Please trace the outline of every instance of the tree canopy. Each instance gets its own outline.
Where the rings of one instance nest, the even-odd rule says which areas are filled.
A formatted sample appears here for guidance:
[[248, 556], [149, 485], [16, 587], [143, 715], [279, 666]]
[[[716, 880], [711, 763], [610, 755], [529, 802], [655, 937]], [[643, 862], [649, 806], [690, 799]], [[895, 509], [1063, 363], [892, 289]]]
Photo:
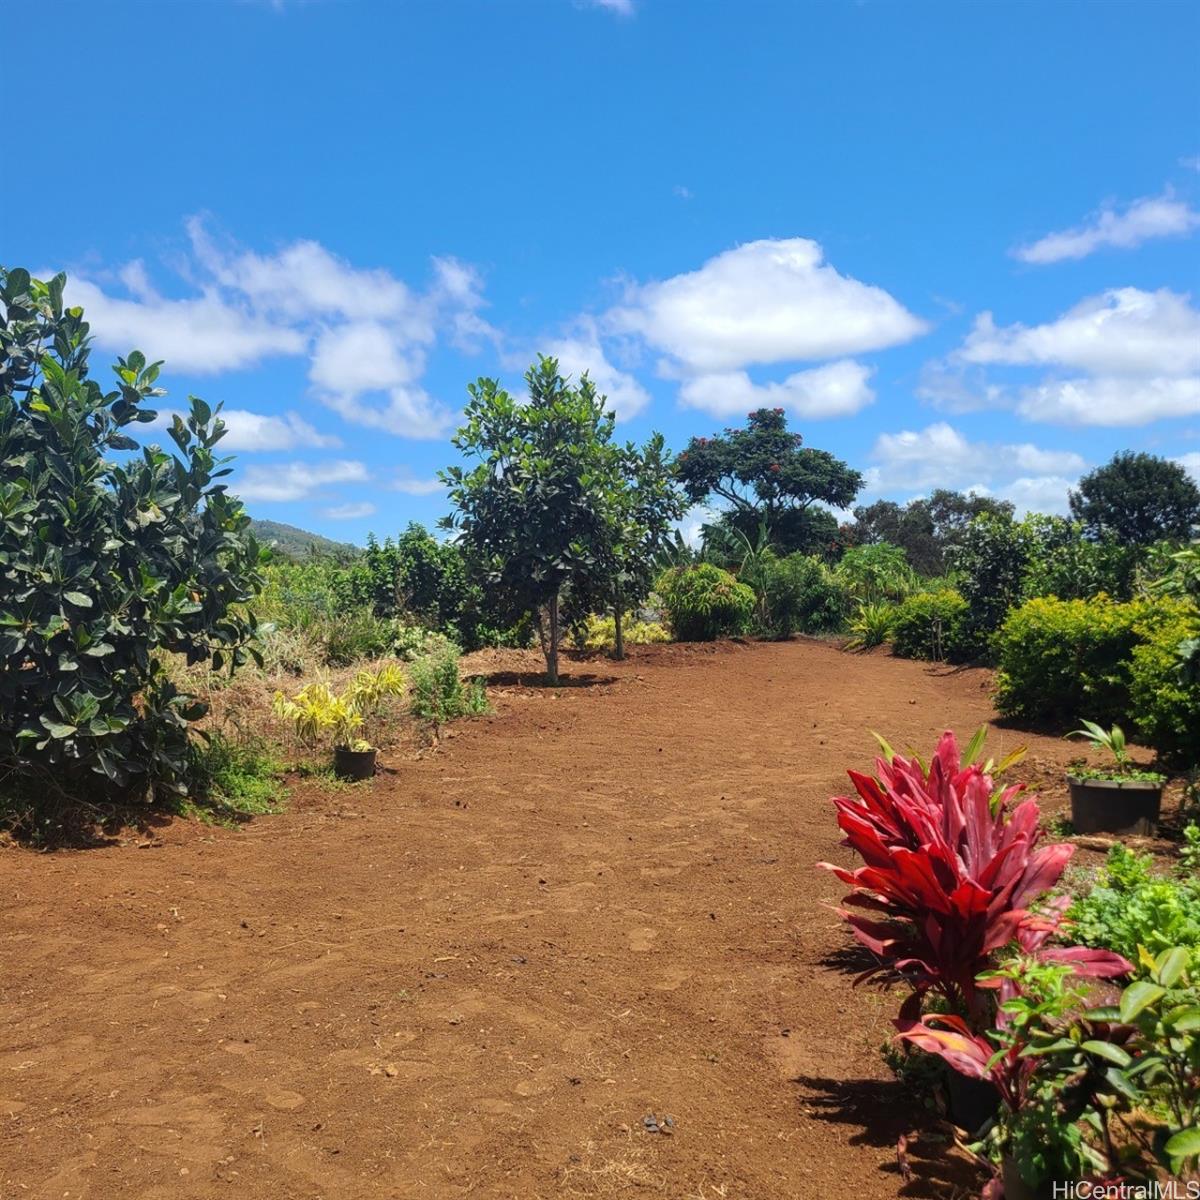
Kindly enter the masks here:
[[147, 403], [163, 393], [156, 385], [160, 367], [135, 350], [114, 366], [117, 388], [106, 393], [89, 375], [89, 327], [81, 309], [63, 307], [64, 275], [41, 283], [21, 269], [0, 270], [0, 763], [63, 794], [86, 777], [94, 791], [98, 775], [112, 787], [144, 794], [184, 788], [189, 767], [188, 726], [205, 707], [172, 683], [162, 657], [167, 653], [230, 668], [253, 655], [254, 618], [241, 608], [258, 589], [260, 553], [241, 503], [226, 492], [227, 461], [213, 453], [225, 430], [222, 421], [202, 400], [191, 398], [189, 417], [176, 415], [168, 431], [177, 452], [139, 445], [126, 431], [157, 416]]
[[621, 472], [621, 450], [613, 440], [614, 419], [586, 373], [575, 386], [559, 373], [557, 359], [541, 356], [524, 376], [530, 393], [528, 403], [519, 403], [493, 379], [481, 378], [469, 387], [466, 421], [451, 441], [467, 459], [477, 460], [473, 468], [451, 467], [441, 473], [455, 509], [442, 523], [453, 531], [488, 583], [514, 611], [545, 615], [543, 642], [550, 681], [557, 683], [561, 601], [565, 588], [595, 586], [600, 571], [610, 566], [605, 556], [611, 540], [613, 497]]
[[947, 568], [947, 551], [960, 542], [971, 521], [985, 512], [1003, 518], [1012, 518], [1015, 507], [1009, 502], [990, 497], [937, 488], [926, 498], [917, 498], [903, 505], [889, 500], [880, 500], [854, 509], [855, 520], [850, 532], [854, 541], [863, 544], [886, 542], [899, 546], [904, 550], [912, 567], [923, 576], [942, 575]]
[[1180, 464], [1145, 452], [1124, 451], [1118, 453], [1106, 464], [1084, 475], [1069, 499], [1072, 514], [1092, 538], [1113, 537], [1130, 544], [1145, 546], [1161, 540], [1185, 540], [1200, 521], [1200, 489]]
[[678, 475], [688, 500], [694, 504], [717, 502], [728, 505], [720, 520], [752, 537], [764, 520], [772, 545], [782, 552], [818, 550], [837, 535], [837, 519], [822, 505], [849, 508], [863, 485], [863, 475], [829, 452], [804, 446], [801, 434], [788, 431], [784, 409], [760, 409], [749, 413], [745, 429], [727, 428], [722, 434], [707, 438], [692, 438], [678, 458]]

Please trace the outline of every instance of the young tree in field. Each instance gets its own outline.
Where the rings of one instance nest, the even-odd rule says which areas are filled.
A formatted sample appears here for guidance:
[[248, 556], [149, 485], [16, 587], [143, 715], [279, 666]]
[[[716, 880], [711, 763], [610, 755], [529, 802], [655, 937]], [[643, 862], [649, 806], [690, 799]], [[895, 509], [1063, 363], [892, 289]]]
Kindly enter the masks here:
[[1200, 519], [1200, 489], [1181, 465], [1148, 453], [1125, 451], [1115, 454], [1111, 461], [1083, 476], [1069, 498], [1071, 512], [1092, 538], [1114, 537], [1128, 544], [1146, 546], [1161, 540], [1185, 540]]
[[772, 546], [783, 553], [799, 550], [810, 554], [824, 548], [838, 537], [837, 519], [821, 506], [850, 507], [863, 484], [862, 475], [829, 452], [803, 446], [801, 435], [789, 432], [783, 408], [751, 411], [745, 429], [727, 428], [723, 434], [708, 438], [693, 438], [678, 459], [678, 475], [689, 501], [694, 504], [723, 500], [728, 506], [720, 522], [741, 531], [747, 538], [754, 538], [764, 520]]
[[529, 402], [520, 404], [494, 380], [482, 378], [470, 386], [465, 423], [451, 441], [467, 458], [477, 460], [474, 468], [451, 467], [439, 475], [448, 486], [454, 512], [443, 521], [444, 527], [457, 531], [460, 543], [483, 573], [486, 582], [512, 610], [546, 615], [543, 642], [549, 680], [557, 684], [563, 595], [574, 585], [593, 585], [611, 542], [613, 498], [621, 475], [621, 450], [613, 441], [613, 419], [586, 373], [575, 387], [559, 374], [557, 359], [541, 356], [526, 374]]
[[188, 727], [205, 706], [177, 690], [162, 662], [168, 652], [218, 668], [258, 656], [251, 644], [255, 621], [242, 608], [260, 586], [259, 552], [242, 505], [225, 491], [226, 460], [213, 454], [225, 428], [203, 401], [193, 398], [189, 418], [175, 417], [169, 432], [177, 453], [141, 446], [126, 431], [157, 416], [145, 403], [158, 395], [158, 367], [135, 350], [115, 366], [117, 389], [106, 393], [89, 375], [89, 329], [81, 309], [63, 307], [64, 275], [42, 283], [21, 269], [0, 270], [0, 773], [36, 786], [39, 796], [95, 794], [100, 786], [148, 797], [161, 790], [184, 790], [189, 768]]
[[674, 467], [660, 434], [655, 433], [642, 448], [629, 442], [621, 452], [619, 473], [612, 479], [607, 504], [606, 536], [598, 552], [594, 569], [578, 581], [572, 607], [575, 618], [584, 618], [588, 611], [612, 610], [614, 618], [614, 658], [624, 659], [624, 612], [644, 601], [653, 588], [663, 555], [671, 548], [673, 527], [685, 510], [684, 498], [674, 480]]

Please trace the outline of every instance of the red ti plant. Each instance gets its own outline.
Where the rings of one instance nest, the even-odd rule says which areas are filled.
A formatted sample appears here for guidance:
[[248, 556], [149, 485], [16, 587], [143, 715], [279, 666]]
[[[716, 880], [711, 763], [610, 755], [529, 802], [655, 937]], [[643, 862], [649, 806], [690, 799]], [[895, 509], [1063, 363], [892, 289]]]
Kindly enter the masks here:
[[[877, 778], [850, 770], [857, 795], [834, 797], [845, 844], [857, 851], [866, 865], [856, 870], [820, 863], [853, 889], [839, 911], [850, 925], [855, 937], [881, 960], [858, 981], [883, 973], [898, 974], [914, 988], [900, 1012], [903, 1019], [917, 1016], [926, 993], [936, 991], [978, 1028], [991, 1012], [976, 977], [993, 965], [992, 954], [1015, 940], [1037, 950], [1062, 919], [1060, 908], [1035, 915], [1029, 906], [1058, 881], [1075, 847], [1065, 843], [1042, 845], [1038, 806], [1032, 798], [1017, 800], [1020, 784], [996, 792], [992, 777], [977, 763], [964, 764], [953, 732], [944, 732], [928, 769], [917, 759], [895, 755], [877, 760]], [[1078, 963], [1075, 969], [1094, 974], [1120, 974], [1114, 965]]]

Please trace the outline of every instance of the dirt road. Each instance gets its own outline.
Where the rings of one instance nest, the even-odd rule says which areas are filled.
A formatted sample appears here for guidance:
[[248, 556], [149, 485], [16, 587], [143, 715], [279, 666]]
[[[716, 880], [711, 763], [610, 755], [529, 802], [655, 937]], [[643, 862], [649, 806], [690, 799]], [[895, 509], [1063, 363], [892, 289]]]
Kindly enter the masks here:
[[[496, 677], [494, 716], [463, 724], [438, 750], [359, 789], [325, 794], [299, 787], [287, 812], [230, 832], [177, 821], [145, 844], [46, 854], [0, 852], [0, 1198], [223, 1197], [247, 1199], [666, 1197], [738, 1200], [935, 1195], [943, 1165], [904, 1188], [895, 1167], [895, 1138], [922, 1122], [878, 1058], [896, 1001], [852, 986], [846, 934], [826, 906], [840, 886], [812, 864], [841, 855], [828, 796], [844, 789], [844, 768], [871, 761], [870, 727], [927, 748], [944, 726], [968, 731], [992, 714], [984, 676], [800, 643], [644, 648], [624, 665], [597, 659], [569, 666], [577, 686], [551, 691]], [[1046, 763], [1071, 754], [1059, 741], [1032, 739]], [[992, 750], [1018, 740], [998, 730]]]

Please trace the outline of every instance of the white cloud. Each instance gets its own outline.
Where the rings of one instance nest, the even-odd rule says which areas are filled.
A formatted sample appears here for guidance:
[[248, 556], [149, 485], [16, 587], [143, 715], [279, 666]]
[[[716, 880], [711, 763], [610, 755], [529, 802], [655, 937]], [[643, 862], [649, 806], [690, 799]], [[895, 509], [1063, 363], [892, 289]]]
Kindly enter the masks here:
[[[226, 434], [219, 444], [219, 450], [244, 452], [289, 450], [300, 447], [327, 448], [339, 446], [341, 442], [337, 436], [323, 434], [294, 412], [288, 412], [278, 416], [266, 415], [239, 409], [222, 409], [219, 414], [226, 427]], [[152, 427], [166, 428], [177, 411], [168, 409], [159, 411], [159, 417]]]
[[1194, 451], [1176, 457], [1172, 460], [1184, 467], [1184, 469], [1190, 473], [1197, 483], [1200, 483], [1200, 451]]
[[1200, 171], [1200, 155], [1195, 156], [1186, 156], [1182, 157], [1178, 160], [1180, 165], [1186, 168], [1196, 171]]
[[1200, 376], [1139, 378], [1102, 376], [1103, 377], [1051, 380], [1023, 389], [1017, 407], [1018, 414], [1028, 419], [1073, 425], [1126, 426], [1146, 424], [1156, 420], [1200, 414]]
[[350, 520], [361, 519], [372, 515], [377, 511], [376, 506], [370, 502], [362, 502], [356, 503], [353, 502], [326, 508], [322, 511], [326, 517], [336, 520]]
[[980, 314], [958, 355], [963, 361], [981, 364], [1045, 364], [1079, 368], [1094, 374], [1177, 375], [1200, 369], [1200, 312], [1191, 307], [1188, 296], [1163, 289], [1153, 292], [1127, 287], [1107, 291], [1079, 303], [1056, 320], [1031, 327], [1019, 323], [1004, 327], [996, 326], [991, 313]]
[[385, 393], [343, 394], [330, 393], [322, 398], [327, 405], [353, 423], [409, 438], [431, 440], [445, 437], [456, 423], [453, 412], [430, 396], [423, 388], [396, 386]]
[[673, 189], [673, 194], [677, 197], [684, 200], [690, 200], [694, 198], [694, 193], [686, 185], [676, 185]]
[[812, 419], [853, 415], [874, 401], [875, 394], [868, 382], [874, 370], [852, 360], [842, 360], [789, 375], [784, 381], [755, 384], [745, 371], [734, 371], [709, 374], [687, 379], [681, 384], [680, 397], [684, 404], [723, 417], [764, 407], [784, 407], [799, 416]]
[[1109, 206], [1093, 214], [1085, 224], [1072, 229], [1050, 233], [1031, 244], [1014, 249], [1013, 255], [1025, 263], [1044, 264], [1085, 257], [1103, 247], [1131, 249], [1150, 239], [1186, 235], [1200, 224], [1200, 215], [1168, 190], [1161, 196], [1136, 199], [1121, 212]]
[[623, 303], [612, 309], [605, 320], [610, 331], [636, 334], [667, 357], [665, 369], [668, 374], [702, 374], [737, 370], [750, 365], [834, 358], [907, 342], [926, 331], [928, 326], [882, 289], [848, 278], [823, 262], [821, 245], [806, 238], [754, 241], [719, 254], [694, 271], [629, 288]]
[[83, 306], [97, 346], [123, 354], [136, 347], [151, 360], [164, 360], [173, 368], [198, 374], [213, 374], [252, 367], [268, 357], [303, 354], [307, 341], [302, 332], [228, 301], [214, 289], [208, 288], [201, 295], [185, 299], [166, 299], [140, 289], [145, 282], [144, 267], [139, 278], [137, 269], [125, 271], [141, 294], [131, 299], [110, 296], [94, 283], [77, 275], [70, 278], [65, 292], [68, 304]]
[[1010, 401], [1008, 389], [989, 381], [981, 369], [946, 360], [931, 360], [922, 367], [915, 392], [922, 401], [939, 410], [955, 414], [960, 414], [1007, 407]]
[[397, 385], [413, 383], [424, 371], [424, 355], [420, 348], [406, 347], [391, 329], [377, 321], [332, 325], [316, 337], [310, 364], [309, 378], [323, 392], [339, 395], [357, 395], [364, 392], [384, 390]]
[[1012, 502], [1019, 517], [1031, 512], [1067, 515], [1069, 511], [1068, 496], [1078, 480], [1055, 475], [1023, 477], [1013, 480], [998, 490], [997, 496]]
[[406, 494], [416, 496], [426, 496], [440, 493], [445, 490], [445, 484], [435, 477], [427, 478], [414, 477], [409, 471], [402, 471], [398, 477], [389, 485], [391, 489]]
[[293, 462], [275, 465], [251, 464], [230, 487], [230, 491], [247, 501], [282, 502], [299, 500], [326, 486], [334, 484], [364, 482], [369, 478], [367, 469], [363, 463], [349, 459], [315, 463]]
[[[944, 360], [928, 362], [923, 369], [917, 395], [942, 409], [961, 412], [993, 407], [1010, 408], [1029, 420], [1084, 426], [1131, 426], [1200, 413], [1200, 312], [1192, 306], [1190, 296], [1164, 289], [1152, 292], [1126, 286], [1088, 297], [1055, 319], [1039, 325], [997, 326], [991, 313], [981, 313], [961, 347]], [[988, 379], [982, 367], [1050, 368], [1040, 380], [1026, 383]]]
[[135, 346], [174, 369], [214, 373], [248, 368], [273, 355], [308, 356], [310, 380], [318, 398], [349, 421], [409, 437], [440, 437], [453, 423], [452, 414], [420, 386], [429, 352], [442, 337], [469, 351], [498, 334], [479, 314], [484, 305], [481, 277], [473, 267], [448, 257], [431, 259], [431, 281], [423, 291], [414, 289], [385, 269], [356, 267], [313, 240], [300, 240], [266, 255], [218, 243], [198, 217], [187, 222], [191, 253], [178, 270], [198, 294], [179, 299], [166, 299], [154, 290], [144, 263], [136, 259], [115, 274], [129, 296], [112, 295], [92, 279], [73, 277], [68, 286], [70, 301], [84, 304], [98, 344], [123, 352]]
[[578, 380], [586, 371], [599, 392], [607, 397], [609, 409], [621, 420], [632, 419], [650, 403], [650, 395], [633, 375], [620, 369], [610, 362], [600, 342], [595, 322], [583, 317], [571, 334], [548, 341], [541, 352], [558, 359], [560, 373]]
[[1078, 475], [1087, 464], [1075, 451], [1048, 450], [1029, 443], [1003, 444], [972, 442], [948, 422], [937, 422], [921, 430], [879, 435], [870, 456], [878, 465], [870, 471], [869, 482], [873, 491], [920, 493], [936, 487], [965, 488], [995, 488], [998, 483], [1008, 481], [1005, 486], [1012, 487], [1019, 480], [1035, 477]]

